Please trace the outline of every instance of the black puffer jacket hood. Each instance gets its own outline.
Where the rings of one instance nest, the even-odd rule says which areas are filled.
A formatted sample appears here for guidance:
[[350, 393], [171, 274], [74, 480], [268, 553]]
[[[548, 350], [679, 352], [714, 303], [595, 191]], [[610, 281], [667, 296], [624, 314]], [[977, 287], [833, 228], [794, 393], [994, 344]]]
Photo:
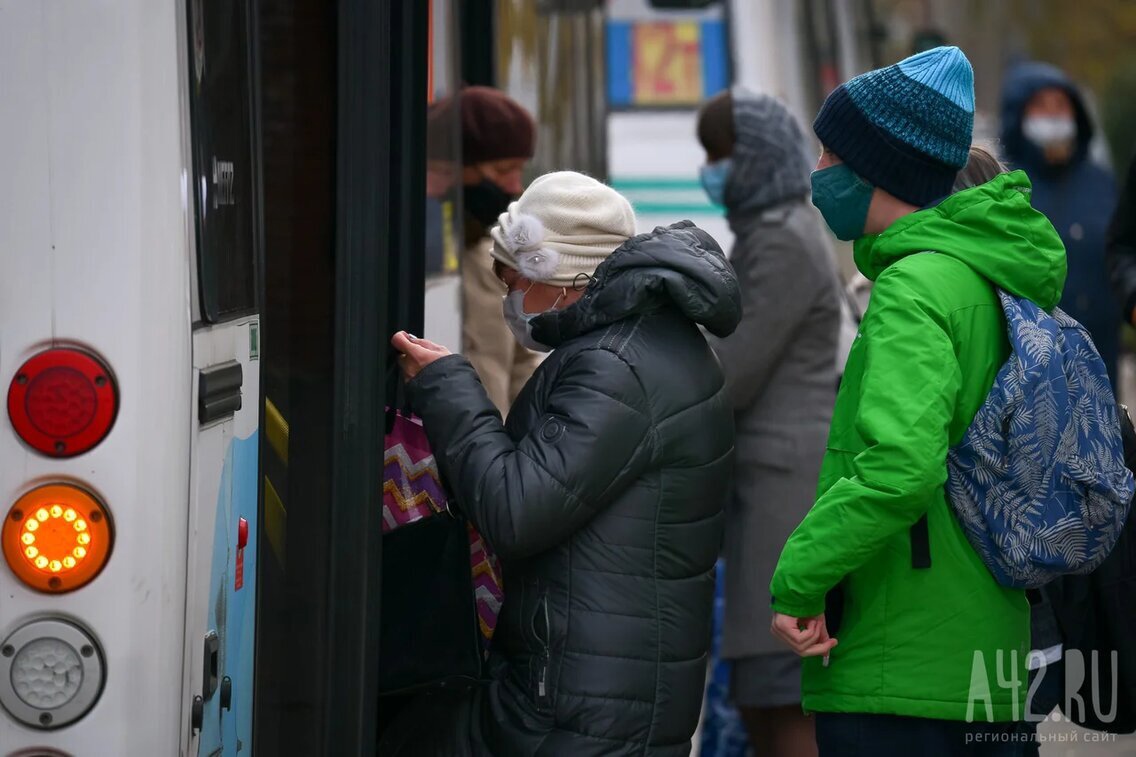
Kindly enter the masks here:
[[726, 336], [733, 332], [741, 318], [741, 301], [737, 279], [722, 250], [712, 237], [688, 220], [631, 238], [614, 252], [597, 268], [594, 279], [581, 299], [570, 307], [538, 316], [533, 322], [533, 336], [543, 344], [556, 347], [578, 336], [633, 316], [672, 307], [716, 336]]

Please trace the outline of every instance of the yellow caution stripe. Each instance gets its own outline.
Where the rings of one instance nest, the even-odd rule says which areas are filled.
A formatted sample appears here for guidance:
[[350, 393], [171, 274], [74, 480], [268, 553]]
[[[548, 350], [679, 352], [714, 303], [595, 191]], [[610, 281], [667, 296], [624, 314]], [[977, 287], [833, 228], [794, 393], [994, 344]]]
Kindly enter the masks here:
[[287, 513], [283, 501], [267, 476], [264, 476], [264, 525], [266, 536], [279, 565], [283, 569], [285, 565], [287, 522]]
[[266, 435], [270, 446], [283, 463], [287, 466], [288, 460], [288, 448], [290, 429], [288, 423], [278, 409], [270, 399], [265, 398], [265, 417]]

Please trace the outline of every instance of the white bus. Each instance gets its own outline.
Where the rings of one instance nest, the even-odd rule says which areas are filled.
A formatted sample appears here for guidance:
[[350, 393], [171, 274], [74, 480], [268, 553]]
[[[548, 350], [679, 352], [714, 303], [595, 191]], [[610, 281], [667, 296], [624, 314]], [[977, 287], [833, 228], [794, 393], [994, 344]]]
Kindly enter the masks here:
[[455, 2], [403, 3], [392, 0], [100, 0], [0, 0], [0, 173], [0, 382], [8, 393], [0, 434], [0, 755], [193, 755], [370, 753], [376, 737], [381, 551], [379, 509], [388, 334], [399, 328], [421, 329], [426, 89], [457, 61], [453, 35]]

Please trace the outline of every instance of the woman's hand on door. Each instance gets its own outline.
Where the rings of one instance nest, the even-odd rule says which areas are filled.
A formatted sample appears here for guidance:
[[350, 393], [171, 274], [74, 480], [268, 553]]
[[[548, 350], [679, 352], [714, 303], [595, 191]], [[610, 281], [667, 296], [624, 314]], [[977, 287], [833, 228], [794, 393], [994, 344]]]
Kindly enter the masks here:
[[392, 336], [391, 344], [400, 354], [398, 361], [404, 377], [408, 382], [416, 377], [419, 372], [428, 365], [441, 358], [451, 354], [447, 348], [427, 340], [416, 337], [404, 331], [399, 331]]

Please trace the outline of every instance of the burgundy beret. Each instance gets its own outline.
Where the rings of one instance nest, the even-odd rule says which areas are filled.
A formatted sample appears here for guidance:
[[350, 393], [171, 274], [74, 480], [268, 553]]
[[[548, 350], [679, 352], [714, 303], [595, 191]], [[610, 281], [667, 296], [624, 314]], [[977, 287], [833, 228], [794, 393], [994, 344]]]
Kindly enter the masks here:
[[459, 108], [455, 97], [450, 96], [439, 100], [429, 105], [427, 111], [426, 155], [428, 160], [453, 162], [457, 160], [459, 148]]
[[463, 163], [467, 165], [489, 161], [518, 158], [531, 159], [535, 151], [536, 128], [533, 118], [522, 106], [499, 90], [482, 86], [469, 86], [460, 90], [462, 146]]

